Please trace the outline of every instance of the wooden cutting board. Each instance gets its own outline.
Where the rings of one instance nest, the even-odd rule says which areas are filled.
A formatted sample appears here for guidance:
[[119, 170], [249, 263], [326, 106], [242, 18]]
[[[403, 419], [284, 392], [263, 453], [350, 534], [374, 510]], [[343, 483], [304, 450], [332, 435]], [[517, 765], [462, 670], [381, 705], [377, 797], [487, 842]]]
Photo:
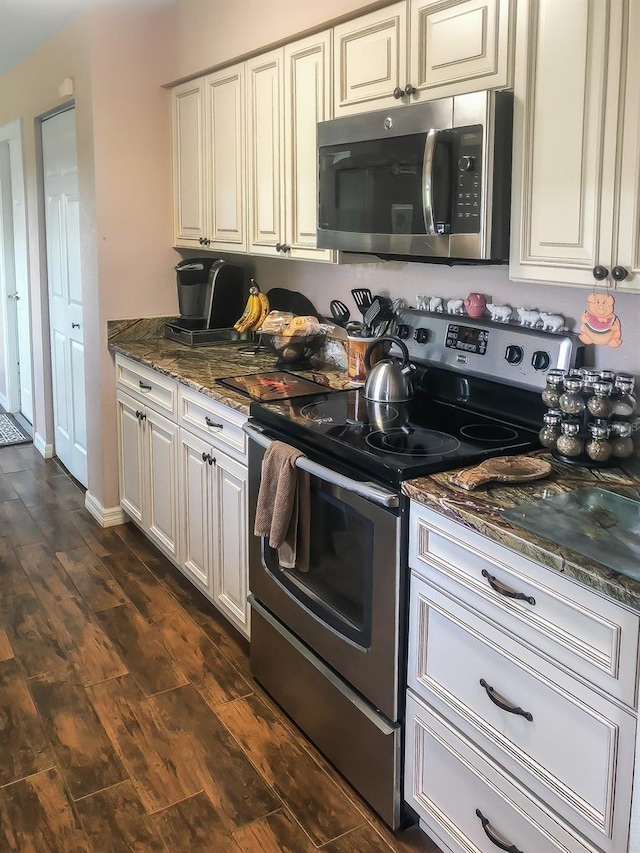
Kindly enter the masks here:
[[552, 470], [550, 462], [535, 457], [521, 456], [498, 457], [487, 460], [472, 468], [462, 470], [451, 476], [450, 481], [451, 483], [467, 490], [473, 490], [478, 486], [489, 481], [510, 482], [522, 482], [539, 479], [548, 476]]

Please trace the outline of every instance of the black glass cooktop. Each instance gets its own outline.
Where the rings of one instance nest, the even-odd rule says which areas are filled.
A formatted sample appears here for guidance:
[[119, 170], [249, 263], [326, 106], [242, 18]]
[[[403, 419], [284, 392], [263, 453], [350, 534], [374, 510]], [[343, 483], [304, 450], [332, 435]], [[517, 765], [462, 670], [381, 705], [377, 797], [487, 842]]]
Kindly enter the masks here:
[[493, 456], [526, 452], [539, 447], [537, 431], [486, 415], [476, 413], [450, 403], [439, 402], [422, 395], [407, 403], [387, 404], [366, 400], [361, 389], [266, 403], [252, 403], [251, 420], [264, 426], [271, 437], [294, 443], [304, 450], [338, 459], [378, 480], [396, 485], [406, 479], [472, 464]]

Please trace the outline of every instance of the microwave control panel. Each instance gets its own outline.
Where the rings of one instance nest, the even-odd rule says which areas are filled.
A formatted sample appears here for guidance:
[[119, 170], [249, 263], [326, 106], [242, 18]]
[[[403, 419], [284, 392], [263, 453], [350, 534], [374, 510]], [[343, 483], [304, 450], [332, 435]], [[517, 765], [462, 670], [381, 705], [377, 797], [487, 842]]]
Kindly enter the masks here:
[[482, 163], [483, 126], [476, 125], [453, 130], [454, 146], [452, 169], [454, 186], [453, 191], [453, 203], [452, 232], [462, 234], [480, 232], [482, 195], [481, 189], [482, 177], [481, 173]]

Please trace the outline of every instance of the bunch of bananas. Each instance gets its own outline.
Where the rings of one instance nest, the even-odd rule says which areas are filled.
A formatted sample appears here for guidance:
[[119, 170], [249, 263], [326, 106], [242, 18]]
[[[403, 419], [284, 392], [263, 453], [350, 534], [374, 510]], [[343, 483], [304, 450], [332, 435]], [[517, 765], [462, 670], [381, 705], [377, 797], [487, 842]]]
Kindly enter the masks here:
[[241, 316], [234, 326], [235, 330], [239, 332], [244, 332], [257, 330], [262, 324], [270, 309], [269, 300], [266, 294], [262, 293], [256, 285], [250, 286], [249, 296], [245, 308]]

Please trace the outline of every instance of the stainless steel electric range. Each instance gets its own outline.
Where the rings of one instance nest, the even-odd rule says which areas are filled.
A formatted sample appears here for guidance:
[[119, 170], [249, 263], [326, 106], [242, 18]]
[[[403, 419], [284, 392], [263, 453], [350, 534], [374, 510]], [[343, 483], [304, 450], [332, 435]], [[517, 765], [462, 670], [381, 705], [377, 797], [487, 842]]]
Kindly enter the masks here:
[[252, 530], [264, 451], [275, 439], [293, 445], [306, 453], [296, 464], [309, 475], [311, 560], [305, 570], [284, 569], [264, 538], [251, 537], [249, 559], [252, 614], [251, 665], [254, 676], [392, 828], [401, 824], [401, 754], [407, 613], [407, 539], [408, 503], [399, 489], [403, 480], [476, 463], [491, 456], [529, 452], [537, 447], [543, 407], [540, 397], [548, 368], [572, 368], [582, 352], [575, 338], [515, 326], [408, 309], [398, 317], [398, 334], [406, 343], [416, 367], [416, 395], [409, 403], [383, 404], [366, 400], [362, 389], [322, 393], [277, 402], [252, 404], [248, 425], [250, 525]]

